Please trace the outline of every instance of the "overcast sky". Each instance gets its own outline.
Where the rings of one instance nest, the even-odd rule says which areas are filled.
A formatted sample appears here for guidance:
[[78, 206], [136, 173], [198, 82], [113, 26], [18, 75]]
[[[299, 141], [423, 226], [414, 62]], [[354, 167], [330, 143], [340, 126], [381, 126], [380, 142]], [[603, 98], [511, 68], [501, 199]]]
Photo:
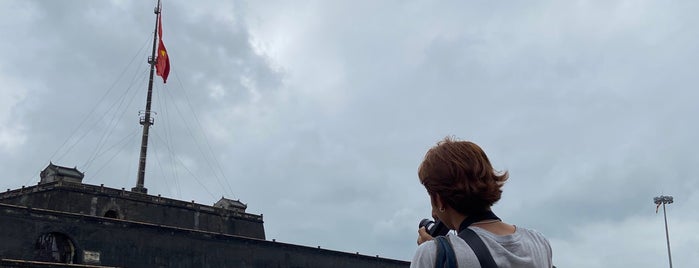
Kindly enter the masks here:
[[[247, 203], [249, 213], [264, 214], [267, 239], [409, 261], [415, 251], [418, 220], [430, 216], [429, 198], [417, 179], [417, 168], [426, 150], [448, 135], [479, 143], [497, 169], [511, 172], [495, 212], [507, 222], [541, 231], [550, 239], [557, 267], [666, 267], [667, 257], [662, 211], [656, 215], [653, 196], [673, 195], [676, 202], [667, 207], [673, 263], [678, 267], [692, 267], [699, 263], [699, 214], [695, 212], [699, 199], [699, 156], [697, 150], [699, 102], [698, 1], [327, 1], [170, 1], [163, 3], [163, 39], [171, 58], [172, 70], [167, 85], [156, 79], [153, 108], [158, 113], [151, 134], [146, 182], [149, 193], [211, 205], [223, 195]], [[85, 183], [129, 189], [135, 185], [140, 135], [137, 112], [144, 109], [148, 74], [146, 59], [151, 48], [155, 1], [0, 1], [0, 190], [38, 183], [39, 172], [50, 162], [86, 172]]]

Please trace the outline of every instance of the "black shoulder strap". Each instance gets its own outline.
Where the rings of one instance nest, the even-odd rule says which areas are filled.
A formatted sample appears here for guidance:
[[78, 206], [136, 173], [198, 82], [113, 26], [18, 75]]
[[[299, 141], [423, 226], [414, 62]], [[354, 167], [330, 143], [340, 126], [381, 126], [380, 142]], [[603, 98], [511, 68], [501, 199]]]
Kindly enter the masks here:
[[481, 267], [484, 268], [497, 268], [497, 265], [494, 260], [487, 247], [477, 234], [472, 230], [467, 228], [459, 232], [458, 236], [462, 238], [471, 248], [474, 252], [477, 257]]
[[482, 268], [498, 268], [492, 256], [487, 247], [478, 235], [472, 230], [467, 227], [474, 223], [485, 220], [501, 220], [492, 211], [488, 210], [480, 213], [474, 213], [467, 217], [460, 225], [458, 236], [465, 240], [472, 249], [476, 255]]

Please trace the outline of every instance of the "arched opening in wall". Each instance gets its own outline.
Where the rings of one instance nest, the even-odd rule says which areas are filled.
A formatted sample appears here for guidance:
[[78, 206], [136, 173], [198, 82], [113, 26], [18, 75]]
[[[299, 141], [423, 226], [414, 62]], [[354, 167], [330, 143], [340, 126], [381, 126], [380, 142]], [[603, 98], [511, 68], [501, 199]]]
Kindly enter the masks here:
[[52, 232], [39, 236], [36, 242], [37, 258], [40, 261], [63, 263], [74, 263], [75, 257], [75, 246], [69, 237], [64, 234], [56, 232]]
[[114, 210], [108, 210], [104, 215], [104, 217], [111, 218], [115, 218], [115, 219], [119, 218], [119, 213]]

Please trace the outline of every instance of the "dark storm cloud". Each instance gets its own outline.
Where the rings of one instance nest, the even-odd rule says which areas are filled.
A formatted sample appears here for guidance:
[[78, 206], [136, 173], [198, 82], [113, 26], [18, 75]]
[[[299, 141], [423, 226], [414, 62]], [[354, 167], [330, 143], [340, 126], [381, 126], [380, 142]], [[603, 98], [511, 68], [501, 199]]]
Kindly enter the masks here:
[[[150, 50], [154, 20], [152, 2], [93, 2], [77, 1], [49, 2], [13, 2], [33, 19], [8, 29], [11, 36], [18, 36], [11, 49], [26, 48], [30, 53], [18, 53], [9, 49], [5, 57], [14, 64], [6, 72], [21, 81], [40, 81], [25, 90], [33, 97], [21, 100], [26, 103], [13, 111], [21, 117], [11, 119], [20, 122], [33, 122], [25, 127], [25, 134], [31, 142], [30, 146], [42, 152], [31, 164], [36, 166], [28, 170], [32, 177], [38, 168], [50, 160], [49, 156], [72, 131], [79, 126], [98, 133], [117, 128], [112, 138], [119, 140], [138, 127], [135, 113], [142, 108], [146, 82], [142, 74], [146, 67], [145, 58]], [[196, 92], [182, 93], [181, 89], [173, 90], [161, 96], [156, 91], [156, 98], [168, 99], [195, 107], [200, 117], [205, 118], [237, 103], [246, 102], [252, 98], [243, 84], [243, 80], [255, 81], [255, 90], [272, 91], [278, 89], [279, 77], [268, 65], [265, 58], [254, 53], [249, 43], [249, 36], [244, 26], [217, 19], [202, 24], [200, 20], [208, 14], [192, 14], [187, 6], [173, 5], [164, 18], [164, 39], [171, 55], [173, 70], [168, 86], [182, 84], [184, 89]], [[127, 114], [109, 115], [115, 102], [132, 110]], [[72, 159], [63, 159], [69, 166], [74, 162], [85, 163], [85, 153], [76, 153]], [[103, 135], [85, 135], [90, 142], [82, 141], [78, 146], [88, 143], [88, 151]], [[164, 118], [156, 118], [170, 121], [175, 131], [184, 132], [181, 121]], [[167, 107], [156, 101], [153, 108], [159, 112]], [[218, 85], [219, 96], [212, 96], [213, 85]], [[93, 116], [90, 111], [98, 115], [81, 124], [83, 118]], [[240, 13], [234, 5], [222, 7]], [[194, 119], [186, 118], [191, 125], [196, 125]], [[123, 71], [122, 80], [113, 84]], [[94, 106], [104, 95], [105, 101]], [[170, 108], [175, 117], [182, 116]], [[133, 70], [142, 71], [136, 76]], [[131, 177], [131, 172], [122, 174]]]
[[[464, 2], [282, 2], [208, 1], [193, 3], [168, 0], [164, 5], [164, 39], [174, 67], [166, 87], [156, 82], [156, 122], [147, 185], [153, 193], [210, 203], [222, 195], [240, 197], [252, 213], [264, 213], [266, 233], [276, 240], [408, 260], [415, 249], [415, 225], [420, 218], [429, 216], [429, 201], [415, 174], [425, 151], [443, 136], [452, 135], [477, 142], [485, 149], [497, 169], [508, 170], [512, 176], [495, 211], [512, 223], [540, 230], [551, 238], [557, 266], [649, 266], [665, 264], [662, 227], [651, 200], [662, 193], [675, 195], [677, 202], [669, 207], [671, 230], [676, 230], [677, 263], [695, 264], [691, 250], [699, 241], [690, 228], [699, 221], [692, 209], [697, 200], [697, 162], [694, 115], [699, 113], [696, 68], [698, 39], [694, 33], [696, 3], [684, 1], [670, 3], [610, 1], [605, 3], [540, 1], [524, 4], [503, 4]], [[3, 3], [0, 28], [9, 41], [0, 43], [0, 79], [3, 108], [0, 112], [0, 158], [8, 176], [3, 189], [33, 182], [58, 146], [87, 115], [95, 117], [82, 127], [93, 130], [61, 159], [60, 164], [82, 166], [106, 130], [111, 130], [110, 143], [135, 135], [117, 149], [124, 151], [109, 161], [111, 153], [97, 159], [88, 169], [89, 182], [129, 188], [134, 180], [139, 128], [136, 117], [145, 96], [145, 60], [154, 21], [151, 1], [72, 2], [16, 1]], [[121, 103], [127, 115], [104, 116], [113, 103]], [[216, 175], [218, 167], [210, 165], [212, 157], [219, 159], [225, 176]], [[95, 106], [114, 81], [118, 81], [103, 103]], [[120, 80], [116, 80], [134, 56], [136, 60]]]

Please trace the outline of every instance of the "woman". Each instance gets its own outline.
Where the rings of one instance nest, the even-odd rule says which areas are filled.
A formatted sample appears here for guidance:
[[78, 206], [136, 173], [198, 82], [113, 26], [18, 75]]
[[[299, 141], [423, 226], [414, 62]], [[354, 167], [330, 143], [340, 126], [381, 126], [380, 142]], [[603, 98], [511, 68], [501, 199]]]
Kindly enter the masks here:
[[[471, 232], [467, 228], [475, 232], [482, 241], [499, 268], [512, 267], [522, 268], [531, 267], [552, 267], [552, 252], [548, 241], [541, 233], [503, 222], [492, 213], [491, 206], [499, 200], [502, 192], [501, 187], [508, 178], [508, 172], [500, 173], [495, 171], [483, 150], [475, 143], [447, 138], [428, 151], [418, 171], [420, 181], [426, 189], [430, 197], [433, 218], [442, 222], [450, 229], [459, 232]], [[437, 245], [423, 227], [418, 230], [418, 248], [412, 260], [411, 267], [435, 267]], [[465, 240], [451, 232], [446, 237], [456, 256], [458, 267], [481, 267], [474, 251]]]

